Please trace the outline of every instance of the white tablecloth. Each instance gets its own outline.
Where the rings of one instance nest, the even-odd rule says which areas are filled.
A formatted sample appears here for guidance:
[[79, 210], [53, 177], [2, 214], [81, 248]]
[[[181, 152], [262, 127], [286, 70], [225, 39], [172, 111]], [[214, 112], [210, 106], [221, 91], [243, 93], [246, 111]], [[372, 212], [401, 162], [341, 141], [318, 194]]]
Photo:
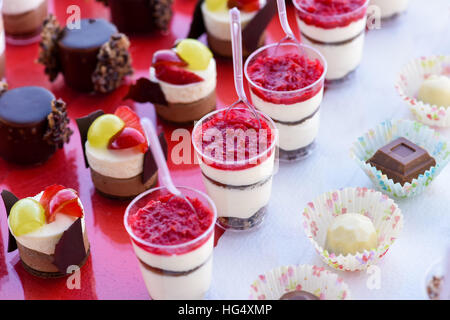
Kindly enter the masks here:
[[[381, 29], [369, 31], [366, 35], [363, 61], [353, 76], [346, 82], [328, 89], [325, 93], [321, 111], [321, 127], [317, 142], [318, 146], [314, 154], [304, 161], [290, 164], [281, 163], [273, 182], [272, 196], [265, 222], [259, 229], [248, 233], [225, 232], [214, 252], [213, 282], [207, 298], [218, 299], [246, 299], [249, 294], [250, 285], [258, 275], [278, 266], [290, 264], [311, 264], [325, 266], [306, 237], [301, 226], [301, 214], [307, 202], [327, 191], [349, 186], [374, 187], [370, 180], [349, 156], [350, 146], [357, 137], [384, 120], [392, 118], [414, 119], [408, 108], [400, 99], [394, 87], [394, 82], [402, 66], [415, 57], [437, 54], [450, 54], [450, 0], [411, 0], [408, 11], [392, 21], [382, 22]], [[365, 272], [348, 272], [336, 271], [349, 286], [354, 299], [425, 299], [424, 280], [427, 269], [432, 263], [443, 255], [446, 245], [450, 243], [450, 168], [446, 168], [425, 192], [416, 198], [397, 201], [404, 215], [404, 227], [401, 235], [378, 265], [381, 272], [381, 289], [368, 289], [367, 282], [369, 275]], [[445, 130], [438, 129], [450, 142], [450, 129]]]

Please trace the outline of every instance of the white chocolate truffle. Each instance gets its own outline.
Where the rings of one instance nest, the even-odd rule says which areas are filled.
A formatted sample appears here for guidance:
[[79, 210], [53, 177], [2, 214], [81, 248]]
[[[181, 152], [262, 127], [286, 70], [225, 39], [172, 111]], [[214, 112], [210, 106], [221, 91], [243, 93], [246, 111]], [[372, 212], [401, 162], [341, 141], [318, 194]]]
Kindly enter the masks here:
[[332, 222], [327, 233], [325, 248], [329, 252], [338, 255], [342, 254], [343, 255], [361, 253], [365, 250], [370, 250], [376, 248], [378, 244], [376, 230], [371, 220], [367, 217], [360, 214], [350, 213], [337, 216]]
[[433, 75], [423, 81], [418, 93], [418, 99], [422, 101], [431, 105], [441, 106], [446, 107], [450, 107], [450, 77], [442, 75]]

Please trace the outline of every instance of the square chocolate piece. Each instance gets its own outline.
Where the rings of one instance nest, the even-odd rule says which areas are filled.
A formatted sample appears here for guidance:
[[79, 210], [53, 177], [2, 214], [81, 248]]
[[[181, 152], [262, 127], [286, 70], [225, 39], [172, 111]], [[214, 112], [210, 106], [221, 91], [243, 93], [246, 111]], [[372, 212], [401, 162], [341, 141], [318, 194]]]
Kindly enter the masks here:
[[407, 182], [411, 183], [414, 178], [419, 178], [417, 177], [436, 164], [435, 159], [430, 156], [427, 151], [408, 140], [402, 137], [396, 139], [379, 149], [367, 162], [378, 169], [395, 183], [405, 184]]

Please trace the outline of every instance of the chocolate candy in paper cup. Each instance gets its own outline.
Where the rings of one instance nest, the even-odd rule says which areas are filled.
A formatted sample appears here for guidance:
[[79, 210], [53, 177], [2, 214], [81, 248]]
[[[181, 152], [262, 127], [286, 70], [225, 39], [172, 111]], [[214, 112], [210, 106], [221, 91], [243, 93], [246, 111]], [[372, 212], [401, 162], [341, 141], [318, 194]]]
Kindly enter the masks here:
[[351, 296], [350, 291], [346, 283], [334, 273], [326, 270], [322, 267], [307, 265], [290, 265], [278, 267], [261, 275], [251, 284], [249, 299], [256, 300], [278, 300], [286, 293], [294, 291], [305, 291], [314, 295], [319, 299], [324, 300], [350, 300]]
[[432, 105], [422, 101], [417, 98], [419, 90], [424, 80], [428, 79], [431, 75], [442, 75], [450, 77], [450, 56], [440, 55], [437, 56], [423, 57], [413, 60], [404, 67], [398, 76], [395, 85], [396, 89], [403, 101], [407, 103], [411, 111], [415, 116], [417, 120], [431, 126], [450, 127], [450, 109], [446, 106]]
[[[386, 120], [373, 129], [371, 129], [353, 143], [351, 150], [351, 155], [360, 167], [369, 177], [379, 190], [393, 197], [400, 198], [406, 198], [420, 194], [438, 175], [450, 160], [450, 151], [448, 142], [442, 139], [438, 133], [427, 126], [419, 122], [407, 120]], [[405, 138], [420, 147], [424, 149], [435, 159], [436, 165], [432, 166], [410, 182], [402, 184], [396, 183], [380, 170], [366, 162], [381, 148], [396, 139], [401, 137]]]
[[[317, 252], [325, 263], [335, 269], [348, 271], [363, 270], [371, 265], [375, 264], [383, 257], [399, 235], [403, 226], [403, 216], [400, 210], [393, 200], [387, 196], [377, 191], [371, 189], [358, 187], [356, 188], [347, 188], [335, 191], [331, 191], [321, 195], [313, 201], [308, 203], [303, 212], [303, 227], [306, 234]], [[328, 230], [332, 223], [334, 218], [347, 213], [361, 214], [371, 220], [376, 230], [378, 247], [353, 254], [339, 255], [326, 251], [325, 246]]]

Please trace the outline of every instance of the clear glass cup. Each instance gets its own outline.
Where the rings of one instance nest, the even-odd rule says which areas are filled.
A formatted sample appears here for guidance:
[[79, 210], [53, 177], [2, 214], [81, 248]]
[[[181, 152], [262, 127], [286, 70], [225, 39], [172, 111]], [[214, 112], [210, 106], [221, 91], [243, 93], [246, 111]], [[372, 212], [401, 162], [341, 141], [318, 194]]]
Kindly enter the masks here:
[[[439, 300], [444, 299], [440, 296], [440, 292], [439, 288], [442, 289], [444, 278], [444, 272], [445, 274], [444, 265], [444, 259], [439, 259], [433, 263], [427, 271], [425, 276], [424, 287], [424, 294], [427, 299], [434, 300]], [[438, 287], [435, 285], [438, 284]]]
[[341, 81], [348, 78], [353, 71], [358, 67], [362, 59], [363, 52], [364, 38], [367, 17], [366, 14], [369, 0], [364, 1], [361, 6], [350, 12], [343, 14], [329, 15], [325, 15], [308, 12], [299, 4], [305, 0], [293, 0], [295, 8], [297, 23], [302, 36], [302, 42], [320, 51], [327, 61], [328, 67], [326, 78], [327, 82], [332, 82]]
[[[209, 136], [208, 131], [202, 132], [203, 124], [220, 113], [224, 113], [228, 109], [222, 109], [210, 113], [197, 122], [193, 130], [192, 141], [202, 173], [204, 184], [208, 194], [214, 201], [217, 207], [218, 215], [217, 224], [224, 229], [239, 231], [253, 229], [262, 223], [266, 213], [266, 208], [271, 196], [272, 178], [277, 169], [276, 158], [278, 134], [275, 124], [268, 116], [256, 110], [260, 121], [265, 120], [272, 133], [272, 140], [256, 142], [262, 151], [249, 156], [248, 159], [235, 157], [237, 159], [221, 159], [221, 157], [212, 156], [211, 150], [203, 150], [202, 145], [202, 140]], [[248, 113], [248, 117], [256, 117], [249, 109], [239, 107], [232, 109]], [[255, 138], [250, 130], [243, 133], [250, 139]], [[235, 132], [230, 132], [230, 136], [226, 135], [226, 139], [231, 138]], [[244, 150], [237, 147], [237, 154]], [[265, 136], [261, 132], [260, 137]]]
[[26, 1], [8, 0], [3, 0], [3, 5], [2, 12], [4, 23], [6, 38], [7, 42], [14, 45], [25, 45], [39, 41], [44, 21], [48, 14], [48, 0], [30, 0]]
[[388, 19], [393, 18], [397, 16], [401, 13], [407, 10], [408, 4], [409, 4], [409, 0], [370, 0], [370, 6], [369, 8], [373, 6], [376, 6], [379, 11], [374, 11], [374, 13], [376, 12], [380, 14], [382, 19]]
[[129, 218], [150, 201], [171, 193], [164, 187], [151, 189], [139, 195], [130, 203], [125, 212], [124, 219], [125, 228], [129, 235], [148, 291], [152, 299], [161, 300], [187, 300], [202, 299], [210, 286], [212, 274], [212, 265], [214, 241], [214, 230], [217, 213], [214, 202], [204, 193], [189, 187], [177, 187], [184, 196], [199, 199], [203, 205], [211, 210], [214, 216], [211, 224], [202, 235], [188, 242], [176, 245], [156, 245], [143, 240], [134, 234], [129, 223]]
[[[300, 45], [300, 49], [295, 43], [281, 43], [280, 45], [276, 44], [271, 44], [261, 48], [252, 53], [246, 61], [244, 69], [246, 78], [248, 82], [251, 100], [254, 106], [272, 118], [279, 132], [279, 158], [283, 161], [297, 161], [308, 157], [313, 151], [315, 147], [315, 139], [319, 131], [320, 119], [320, 106], [323, 97], [324, 81], [327, 68], [327, 63], [324, 58], [318, 51], [311, 47], [304, 45]], [[310, 85], [300, 89], [289, 91], [275, 91], [264, 88], [255, 83], [250, 77], [248, 69], [257, 58], [265, 56], [289, 54], [287, 53], [297, 53], [301, 55], [305, 55], [308, 59], [313, 60], [318, 59], [325, 69], [320, 78]]]
[[[6, 71], [6, 51], [5, 34], [4, 25], [2, 16], [0, 16], [0, 81], [5, 79]], [[3, 0], [0, 0], [0, 10], [2, 10], [3, 6]]]

